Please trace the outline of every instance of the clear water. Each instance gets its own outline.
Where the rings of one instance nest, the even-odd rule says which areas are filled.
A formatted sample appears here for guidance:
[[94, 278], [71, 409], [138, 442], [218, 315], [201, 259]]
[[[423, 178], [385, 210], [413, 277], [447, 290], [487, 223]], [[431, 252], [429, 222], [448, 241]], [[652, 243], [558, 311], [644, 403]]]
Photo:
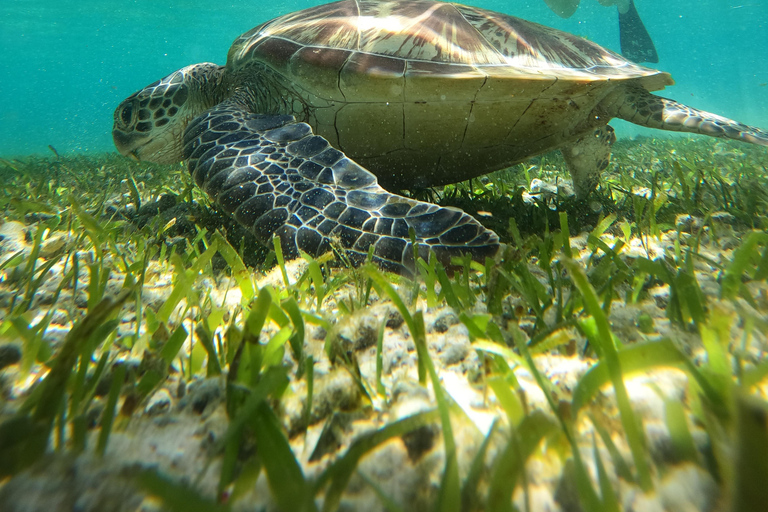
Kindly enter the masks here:
[[[116, 2], [97, 0], [1, 0], [0, 5], [0, 46], [3, 55], [0, 71], [0, 156], [49, 154], [48, 144], [62, 153], [89, 153], [114, 151], [111, 140], [112, 112], [119, 102], [133, 92], [183, 66], [205, 60], [224, 64], [228, 47], [237, 35], [277, 15], [322, 3], [318, 1], [258, 1], [227, 2], [208, 0], [139, 0]], [[664, 94], [690, 105], [768, 129], [768, 0], [636, 0], [636, 5], [659, 51], [660, 63], [654, 66], [672, 73], [678, 83]], [[515, 15], [581, 35], [617, 51], [619, 47], [616, 9], [603, 7], [595, 0], [584, 0], [573, 18], [562, 20], [549, 11], [542, 0], [507, 1], [501, 0], [471, 0], [471, 4]], [[630, 136], [640, 132], [636, 127], [614, 121], [621, 135]]]

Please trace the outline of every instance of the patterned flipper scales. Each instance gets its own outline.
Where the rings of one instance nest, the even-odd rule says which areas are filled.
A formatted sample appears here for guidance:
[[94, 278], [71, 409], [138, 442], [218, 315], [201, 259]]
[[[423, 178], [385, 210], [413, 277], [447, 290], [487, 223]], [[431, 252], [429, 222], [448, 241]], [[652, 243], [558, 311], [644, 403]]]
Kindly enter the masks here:
[[409, 228], [413, 228], [421, 257], [426, 258], [431, 249], [442, 263], [448, 264], [452, 256], [469, 253], [479, 262], [495, 254], [499, 247], [498, 237], [469, 215], [457, 209], [441, 207], [391, 194], [378, 185], [376, 177], [335, 149], [322, 137], [314, 135], [309, 125], [297, 122], [292, 116], [261, 115], [249, 113], [233, 102], [225, 102], [193, 120], [184, 133], [184, 153], [195, 181], [217, 204], [253, 233], [263, 244], [270, 245], [273, 235], [278, 235], [286, 258], [297, 257], [300, 250], [316, 257], [336, 247], [342, 247], [353, 266], [364, 262], [372, 245], [374, 262], [384, 269], [406, 274], [414, 271], [413, 249], [409, 236]]
[[713, 137], [726, 138], [763, 146], [768, 146], [768, 132], [752, 126], [747, 125], [722, 116], [690, 107], [673, 100], [653, 95], [641, 87], [633, 87], [629, 86], [618, 90], [614, 93], [617, 97], [613, 115], [638, 125], [672, 131], [697, 133]]

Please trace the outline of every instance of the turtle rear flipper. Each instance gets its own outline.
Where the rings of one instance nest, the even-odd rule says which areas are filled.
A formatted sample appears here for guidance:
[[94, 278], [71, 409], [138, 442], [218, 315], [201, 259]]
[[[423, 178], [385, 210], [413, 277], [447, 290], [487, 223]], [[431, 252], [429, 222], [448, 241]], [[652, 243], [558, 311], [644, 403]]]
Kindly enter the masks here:
[[727, 138], [764, 146], [768, 146], [768, 132], [721, 116], [684, 105], [676, 101], [651, 94], [641, 86], [627, 86], [613, 93], [603, 103], [609, 110], [611, 115], [642, 126], [672, 131], [695, 133], [716, 137]]
[[497, 252], [499, 245], [498, 237], [470, 216], [458, 209], [441, 207], [391, 194], [379, 186], [376, 177], [335, 149], [322, 137], [314, 135], [309, 125], [295, 121], [292, 116], [260, 115], [249, 113], [233, 101], [228, 101], [194, 119], [186, 129], [184, 137], [184, 152], [189, 161], [189, 169], [198, 185], [222, 208], [248, 229], [265, 245], [271, 244], [272, 236], [278, 236], [286, 258], [297, 257], [301, 250], [315, 257], [340, 246], [353, 265], [363, 264], [372, 245], [374, 261], [387, 270], [410, 274], [414, 269], [413, 249], [408, 231], [413, 228], [420, 255], [426, 258], [431, 249], [446, 266], [451, 258], [465, 252], [481, 261]]
[[601, 174], [609, 165], [612, 146], [616, 140], [615, 132], [611, 126], [605, 125], [595, 129], [560, 148], [572, 178], [575, 194], [580, 198], [586, 197], [591, 191], [595, 189], [600, 179]]

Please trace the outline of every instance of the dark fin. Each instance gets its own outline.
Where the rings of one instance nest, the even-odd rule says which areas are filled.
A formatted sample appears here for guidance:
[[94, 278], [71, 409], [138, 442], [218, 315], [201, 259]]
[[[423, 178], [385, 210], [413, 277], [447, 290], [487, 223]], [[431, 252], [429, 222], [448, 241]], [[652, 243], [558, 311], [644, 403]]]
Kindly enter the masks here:
[[498, 237], [472, 217], [458, 209], [441, 207], [391, 194], [378, 185], [376, 176], [349, 159], [320, 136], [314, 135], [309, 125], [296, 122], [293, 117], [250, 114], [233, 102], [226, 102], [194, 119], [189, 125], [184, 135], [184, 153], [195, 181], [219, 206], [252, 232], [265, 245], [270, 245], [273, 235], [280, 237], [282, 249], [287, 259], [297, 257], [300, 250], [316, 257], [335, 248], [342, 248], [351, 264], [357, 265], [364, 262], [372, 245], [374, 261], [387, 270], [408, 274], [413, 273], [415, 266], [409, 229], [413, 228], [421, 257], [427, 258], [431, 249], [446, 267], [453, 256], [467, 253], [480, 262], [499, 251]]
[[695, 133], [722, 138], [727, 138], [764, 146], [768, 146], [768, 132], [715, 114], [689, 107], [673, 100], [660, 97], [650, 93], [640, 86], [634, 86], [629, 85], [617, 91], [621, 95], [610, 100], [617, 103], [610, 108], [616, 112], [612, 117], [618, 117], [638, 125], [665, 130]]
[[628, 9], [626, 13], [619, 12], [619, 22], [621, 53], [624, 57], [637, 63], [647, 62], [652, 63], [658, 63], [659, 59], [655, 46], [634, 5], [634, 1], [630, 0]]
[[573, 180], [573, 184], [577, 197], [581, 198], [585, 197], [594, 190], [599, 182], [601, 174], [607, 167], [610, 161], [611, 149], [616, 137], [612, 127], [607, 125], [595, 129], [562, 147], [561, 150]]

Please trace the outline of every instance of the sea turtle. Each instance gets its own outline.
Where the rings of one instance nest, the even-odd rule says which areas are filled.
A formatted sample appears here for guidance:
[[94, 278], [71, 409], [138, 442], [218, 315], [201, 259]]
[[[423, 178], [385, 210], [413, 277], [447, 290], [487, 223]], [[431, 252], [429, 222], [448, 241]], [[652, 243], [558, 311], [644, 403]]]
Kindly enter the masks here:
[[371, 249], [375, 261], [388, 269], [405, 272], [414, 265], [410, 228], [424, 256], [430, 248], [444, 261], [465, 250], [478, 260], [497, 253], [498, 237], [460, 210], [440, 207], [391, 194], [382, 188], [434, 186], [469, 179], [557, 148], [563, 152], [578, 194], [584, 196], [595, 187], [600, 171], [606, 168], [614, 135], [607, 123], [614, 116], [643, 126], [698, 133], [768, 145], [768, 133], [725, 118], [697, 110], [649, 93], [674, 83], [667, 73], [643, 67], [584, 39], [511, 16], [463, 5], [425, 0], [344, 0], [277, 17], [243, 34], [232, 44], [225, 67], [210, 63], [187, 66], [129, 96], [115, 110], [113, 136], [120, 153], [161, 164], [186, 160], [196, 182], [225, 210], [267, 244], [277, 234], [288, 257], [302, 251], [315, 255], [342, 246], [353, 263], [361, 262]]

